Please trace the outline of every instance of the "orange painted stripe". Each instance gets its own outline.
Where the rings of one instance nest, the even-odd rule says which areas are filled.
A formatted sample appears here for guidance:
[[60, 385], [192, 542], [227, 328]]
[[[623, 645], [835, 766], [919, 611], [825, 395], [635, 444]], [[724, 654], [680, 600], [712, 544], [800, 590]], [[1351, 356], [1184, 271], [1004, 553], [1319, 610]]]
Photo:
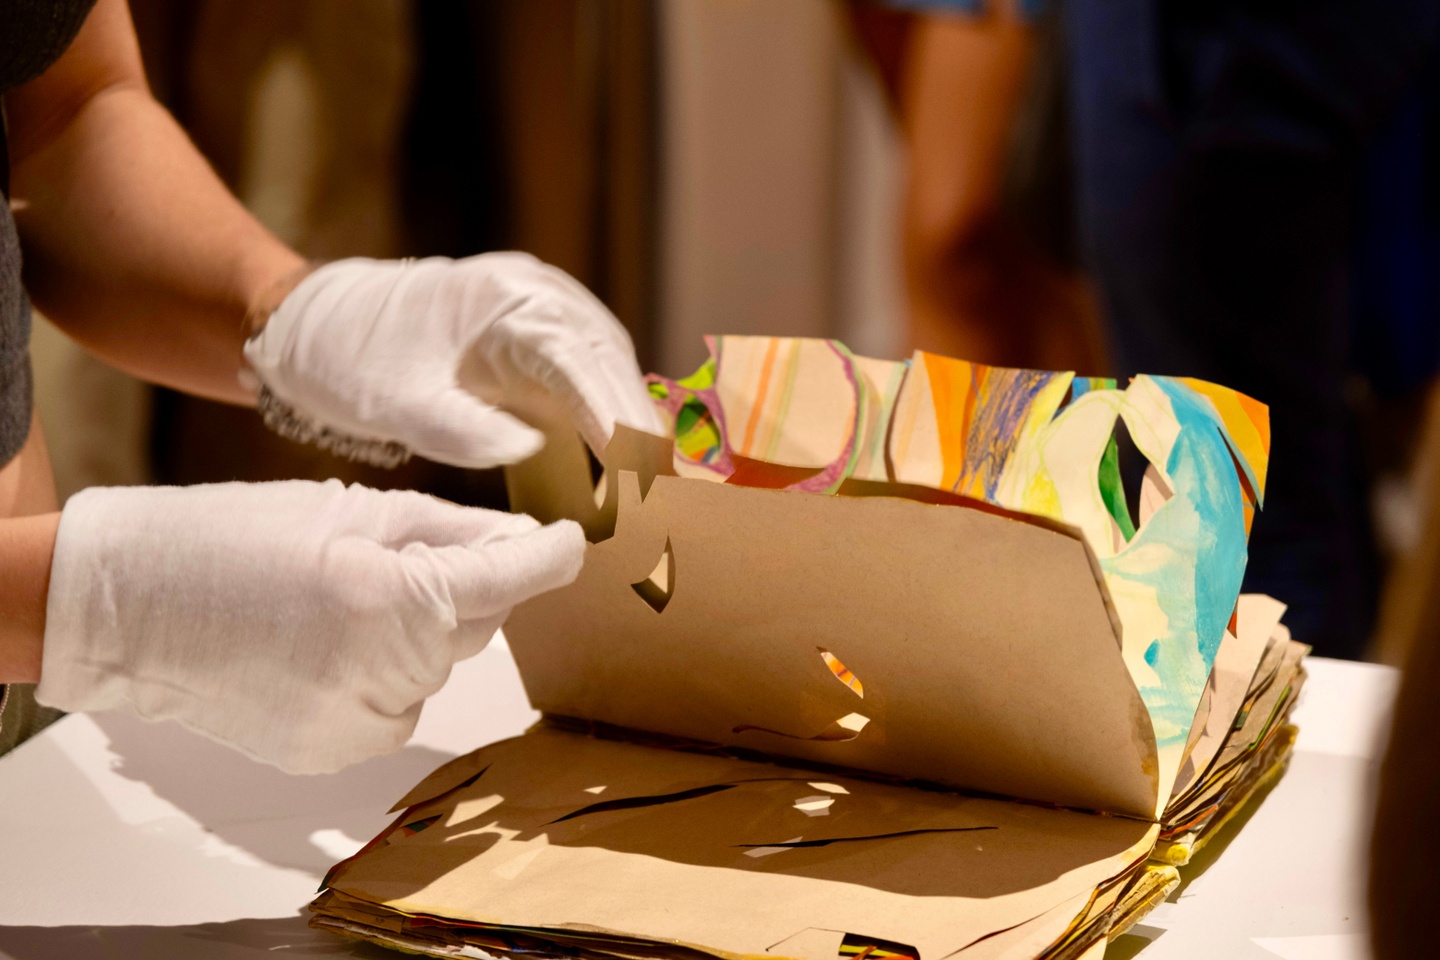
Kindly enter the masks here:
[[972, 371], [969, 363], [927, 353], [923, 354], [930, 385], [942, 462], [942, 489], [953, 490], [959, 481], [964, 462], [968, 412], [973, 402], [971, 396]]
[[1267, 405], [1237, 391], [1235, 395], [1239, 405], [1254, 425], [1263, 447], [1268, 456], [1270, 445], [1270, 425]]
[[779, 338], [771, 338], [763, 361], [758, 392], [748, 420], [740, 453], [747, 456], [751, 455], [751, 447], [768, 394], [770, 377], [779, 346]]
[[1268, 477], [1268, 461], [1271, 443], [1271, 435], [1268, 406], [1244, 394], [1236, 392], [1235, 396], [1241, 409], [1253, 424], [1261, 446], [1260, 463], [1251, 463], [1262, 497]]

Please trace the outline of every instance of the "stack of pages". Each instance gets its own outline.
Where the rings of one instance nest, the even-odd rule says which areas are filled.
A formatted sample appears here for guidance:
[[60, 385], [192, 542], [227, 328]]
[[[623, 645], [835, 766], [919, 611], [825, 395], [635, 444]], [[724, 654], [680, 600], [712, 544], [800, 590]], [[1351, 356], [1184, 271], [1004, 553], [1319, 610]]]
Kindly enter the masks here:
[[[448, 762], [401, 799], [394, 824], [328, 874], [313, 926], [433, 957], [707, 958], [1091, 958], [1168, 894], [1186, 860], [1283, 769], [1295, 733], [1287, 721], [1303, 681], [1304, 645], [1289, 640], [1278, 601], [1240, 593], [1249, 527], [1262, 503], [1270, 434], [1263, 405], [1202, 381], [1138, 376], [1127, 385], [1057, 373], [991, 368], [921, 353], [902, 363], [856, 357], [835, 341], [714, 337], [710, 362], [686, 381], [651, 380], [672, 437], [617, 430], [598, 490], [580, 445], [562, 434], [510, 476], [513, 505], [542, 519], [579, 518], [591, 542], [578, 581], [517, 608], [505, 630], [540, 723], [526, 734]], [[1127, 475], [1127, 452], [1137, 453], [1143, 477]]]

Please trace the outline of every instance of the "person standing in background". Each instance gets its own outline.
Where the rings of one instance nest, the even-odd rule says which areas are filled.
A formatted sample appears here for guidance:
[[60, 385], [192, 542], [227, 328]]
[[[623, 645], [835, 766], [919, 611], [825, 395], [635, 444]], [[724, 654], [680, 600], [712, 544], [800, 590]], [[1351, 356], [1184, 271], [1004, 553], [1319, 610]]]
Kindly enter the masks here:
[[1070, 370], [1093, 376], [1106, 368], [1091, 292], [1075, 261], [1069, 207], [1057, 10], [1053, 3], [1030, 0], [855, 0], [848, 7], [857, 36], [876, 68], [898, 121], [908, 160], [902, 223], [903, 264], [910, 347], [993, 365]]
[[1294, 635], [1327, 656], [1359, 657], [1368, 638], [1376, 595], [1375, 561], [1355, 433], [1345, 394], [1351, 358], [1349, 271], [1359, 193], [1356, 185], [1367, 150], [1433, 49], [1440, 8], [1433, 0], [1309, 0], [1303, 3], [1218, 0], [1191, 2], [1067, 0], [1064, 9], [1071, 63], [1070, 90], [1080, 237], [1101, 298], [1118, 370], [1194, 376], [1227, 384], [1271, 405], [1273, 471], [1251, 541], [1245, 588], [1285, 599]]

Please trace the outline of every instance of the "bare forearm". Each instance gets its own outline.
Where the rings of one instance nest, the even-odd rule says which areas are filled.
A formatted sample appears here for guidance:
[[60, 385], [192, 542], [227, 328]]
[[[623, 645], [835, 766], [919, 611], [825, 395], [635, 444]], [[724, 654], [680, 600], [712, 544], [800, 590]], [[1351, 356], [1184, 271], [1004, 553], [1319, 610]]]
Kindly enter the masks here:
[[26, 285], [38, 306], [75, 338], [112, 363], [149, 380], [233, 403], [253, 400], [238, 382], [246, 312], [303, 262], [255, 221], [226, 189], [170, 115], [149, 93], [125, 0], [100, 0], [66, 54], [41, 77], [7, 94], [12, 189], [25, 255]]
[[49, 513], [28, 517], [0, 519], [0, 683], [32, 683], [39, 681], [49, 578], [60, 513]]
[[26, 284], [38, 307], [77, 339], [114, 364], [148, 380], [217, 399], [238, 402], [250, 401], [238, 382], [245, 313], [267, 288], [302, 264], [302, 260], [272, 237], [229, 195], [167, 112], [143, 90], [119, 87], [92, 99], [53, 143], [14, 170], [14, 193], [22, 205], [17, 216], [26, 252]]

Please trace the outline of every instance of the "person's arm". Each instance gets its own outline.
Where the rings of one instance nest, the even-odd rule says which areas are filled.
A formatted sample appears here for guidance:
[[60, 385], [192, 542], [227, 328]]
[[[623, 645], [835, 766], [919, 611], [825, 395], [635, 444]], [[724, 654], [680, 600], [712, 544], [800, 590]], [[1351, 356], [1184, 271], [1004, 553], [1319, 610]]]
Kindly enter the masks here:
[[[433, 257], [412, 269], [404, 262], [349, 260], [324, 266], [299, 289], [307, 264], [262, 228], [227, 191], [166, 111], [149, 94], [125, 0], [100, 0], [68, 52], [41, 77], [6, 96], [16, 215], [25, 252], [27, 286], [37, 305], [73, 337], [110, 363], [152, 381], [213, 398], [250, 405], [258, 396], [239, 382], [243, 348], [264, 389], [258, 398], [271, 425], [297, 439], [315, 439], [340, 452], [388, 463], [410, 451], [458, 466], [485, 467], [524, 459], [538, 448], [541, 436], [519, 419], [567, 416], [597, 452], [603, 449], [617, 420], [642, 429], [660, 430], [626, 331], [602, 303], [573, 279], [526, 256], [491, 254], [454, 261]], [[250, 319], [270, 323], [247, 347]]]
[[1002, 196], [1015, 135], [1041, 39], [1038, 27], [1010, 2], [994, 0], [982, 14], [932, 13], [903, 16], [859, 3], [854, 20], [886, 84], [906, 148], [908, 172], [901, 222], [910, 347], [997, 365], [1097, 371], [1102, 365], [1089, 290], [1079, 278], [1043, 253], [1005, 210]]
[[0, 656], [0, 683], [34, 683], [40, 679], [46, 604], [52, 558], [60, 514], [48, 513], [35, 516], [0, 519], [0, 599]]
[[126, 0], [100, 0], [70, 48], [47, 72], [5, 96], [10, 146], [12, 194], [24, 250], [26, 286], [37, 307], [73, 337], [113, 365], [151, 381], [220, 400], [251, 405], [255, 396], [239, 383], [246, 314], [302, 269], [305, 262], [270, 234], [231, 195], [167, 111], [150, 95]]

